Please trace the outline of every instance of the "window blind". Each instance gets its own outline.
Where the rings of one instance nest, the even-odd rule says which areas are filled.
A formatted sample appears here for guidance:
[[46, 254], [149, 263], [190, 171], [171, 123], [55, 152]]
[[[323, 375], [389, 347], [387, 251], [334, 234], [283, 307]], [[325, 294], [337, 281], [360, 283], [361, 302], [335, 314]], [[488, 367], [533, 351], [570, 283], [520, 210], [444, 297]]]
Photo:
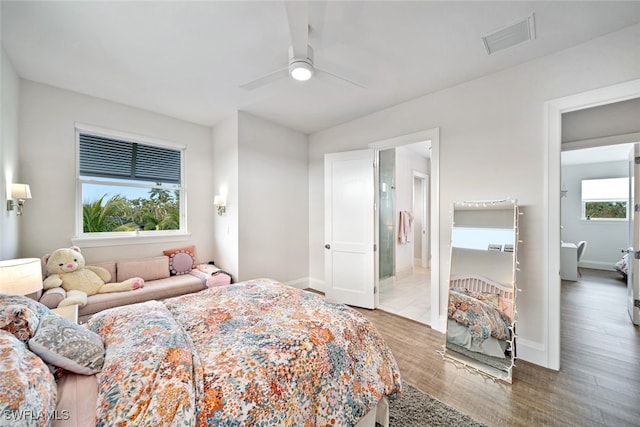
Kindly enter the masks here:
[[167, 183], [180, 183], [181, 171], [181, 154], [180, 150], [161, 147], [93, 135], [80, 132], [79, 138], [80, 150], [80, 175], [87, 176]]
[[629, 178], [608, 178], [606, 179], [596, 179], [582, 180], [581, 184], [582, 196], [582, 201], [603, 201], [626, 200], [629, 198]]

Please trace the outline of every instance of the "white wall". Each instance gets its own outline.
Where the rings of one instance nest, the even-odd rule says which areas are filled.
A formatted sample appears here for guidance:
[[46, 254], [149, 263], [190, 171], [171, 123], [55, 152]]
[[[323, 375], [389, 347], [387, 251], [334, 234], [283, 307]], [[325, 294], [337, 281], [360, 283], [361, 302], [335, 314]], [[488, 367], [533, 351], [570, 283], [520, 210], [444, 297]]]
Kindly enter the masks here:
[[239, 281], [260, 277], [268, 277], [284, 282], [293, 282], [305, 288], [308, 282], [308, 169], [308, 139], [306, 135], [241, 111], [238, 119], [239, 165]]
[[593, 164], [562, 166], [562, 180], [566, 186], [568, 192], [566, 198], [561, 199], [561, 223], [563, 227], [561, 237], [562, 241], [577, 243], [582, 240], [586, 240], [588, 244], [579, 266], [598, 269], [613, 270], [614, 263], [622, 257], [621, 250], [628, 246], [628, 221], [613, 221], [581, 220], [581, 180], [586, 179], [617, 178], [628, 177], [628, 162], [622, 161], [620, 162], [608, 162]]
[[[399, 219], [399, 211], [406, 211], [413, 212], [413, 172], [416, 171], [427, 174], [429, 170], [429, 164], [427, 159], [416, 155], [414, 152], [404, 147], [396, 147], [396, 166], [395, 170], [396, 176], [396, 212], [395, 216], [396, 230]], [[400, 244], [396, 238], [396, 276], [400, 278], [411, 274], [413, 265], [413, 245], [414, 237], [412, 232], [411, 241], [405, 244]], [[414, 221], [414, 228], [417, 224]]]
[[370, 115], [311, 135], [309, 175], [310, 197], [310, 276], [321, 283], [324, 275], [322, 246], [323, 212], [323, 174], [322, 163], [324, 153], [366, 148], [368, 143], [432, 128], [440, 128], [440, 236], [440, 252], [441, 320], [445, 311], [448, 270], [448, 240], [451, 230], [451, 205], [456, 200], [484, 200], [516, 198], [521, 208], [519, 261], [518, 286], [522, 291], [519, 295], [519, 357], [534, 363], [547, 364], [546, 338], [547, 324], [543, 308], [548, 303], [546, 299], [544, 261], [544, 244], [545, 200], [544, 175], [546, 158], [544, 105], [546, 101], [634, 79], [640, 78], [640, 53], [637, 48], [640, 37], [640, 24], [552, 55], [497, 73], [419, 98]]
[[226, 213], [221, 216], [217, 214], [217, 210], [213, 217], [214, 235], [212, 242], [214, 246], [212, 260], [220, 267], [232, 275], [233, 279], [237, 282], [239, 267], [238, 214], [239, 210], [238, 169], [238, 114], [236, 113], [220, 122], [212, 130], [212, 154], [211, 167], [213, 176], [212, 189], [215, 195], [226, 195], [227, 200]]
[[19, 165], [18, 122], [19, 90], [20, 82], [13, 66], [3, 47], [0, 47], [0, 116], [1, 120], [0, 127], [0, 244], [0, 260], [10, 259], [18, 257], [20, 245], [19, 239], [21, 218], [16, 215], [16, 211], [6, 211], [7, 198], [10, 193], [11, 182], [25, 182], [20, 175]]
[[640, 132], [640, 99], [632, 99], [624, 101], [567, 113], [562, 115], [562, 143], [620, 135]]
[[308, 140], [305, 135], [244, 112], [237, 112], [217, 125], [212, 131], [213, 151], [213, 187], [216, 194], [228, 192], [226, 214], [214, 216], [214, 260], [218, 266], [231, 273], [236, 282], [261, 277], [268, 277], [305, 288], [308, 282]]
[[33, 198], [26, 203], [22, 220], [21, 256], [39, 257], [57, 248], [69, 246], [75, 232], [76, 147], [74, 126], [76, 122], [124, 132], [156, 138], [186, 145], [187, 220], [190, 237], [187, 241], [83, 248], [84, 257], [90, 262], [113, 259], [134, 258], [162, 255], [162, 250], [187, 244], [196, 246], [196, 255], [199, 261], [207, 261], [213, 255], [213, 218], [212, 155], [210, 128], [197, 125], [154, 113], [22, 79], [21, 84], [19, 118], [21, 179], [30, 184]]

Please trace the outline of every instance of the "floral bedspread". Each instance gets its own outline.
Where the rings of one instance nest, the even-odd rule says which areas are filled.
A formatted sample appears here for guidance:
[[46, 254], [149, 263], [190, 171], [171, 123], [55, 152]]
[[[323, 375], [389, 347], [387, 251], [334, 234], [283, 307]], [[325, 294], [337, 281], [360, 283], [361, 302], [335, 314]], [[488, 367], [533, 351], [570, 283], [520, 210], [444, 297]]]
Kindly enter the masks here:
[[471, 293], [463, 289], [453, 288], [449, 291], [448, 317], [467, 327], [472, 337], [472, 342], [479, 345], [488, 338], [492, 336], [498, 339], [509, 339], [510, 334], [508, 317], [499, 310], [499, 300], [497, 295], [484, 294], [478, 293]]
[[401, 391], [400, 375], [395, 359], [374, 326], [361, 314], [345, 306], [329, 302], [319, 295], [290, 287], [268, 279], [259, 279], [157, 302], [153, 301], [113, 309], [94, 315], [88, 326], [103, 337], [106, 349], [105, 366], [99, 376], [98, 425], [173, 426], [352, 426], [384, 396]]

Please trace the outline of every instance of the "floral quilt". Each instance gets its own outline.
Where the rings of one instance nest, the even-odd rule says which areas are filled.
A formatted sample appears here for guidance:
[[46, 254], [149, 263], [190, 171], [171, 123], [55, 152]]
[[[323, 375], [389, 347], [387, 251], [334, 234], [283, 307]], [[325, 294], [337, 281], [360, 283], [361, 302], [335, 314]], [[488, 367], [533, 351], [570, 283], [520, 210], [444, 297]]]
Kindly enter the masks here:
[[448, 317], [467, 327], [471, 335], [473, 343], [479, 345], [489, 337], [493, 337], [500, 340], [510, 338], [509, 320], [507, 316], [499, 310], [499, 297], [495, 295], [480, 293], [473, 293], [469, 292], [464, 289], [452, 288], [449, 293], [448, 313]]
[[268, 279], [258, 279], [170, 299], [163, 302], [153, 301], [112, 309], [95, 315], [89, 322], [89, 327], [103, 338], [106, 350], [105, 365], [98, 377], [99, 387], [97, 425], [142, 426], [354, 426], [383, 396], [401, 392], [400, 374], [395, 359], [374, 326], [361, 314], [345, 306], [327, 301], [322, 296], [290, 287]]

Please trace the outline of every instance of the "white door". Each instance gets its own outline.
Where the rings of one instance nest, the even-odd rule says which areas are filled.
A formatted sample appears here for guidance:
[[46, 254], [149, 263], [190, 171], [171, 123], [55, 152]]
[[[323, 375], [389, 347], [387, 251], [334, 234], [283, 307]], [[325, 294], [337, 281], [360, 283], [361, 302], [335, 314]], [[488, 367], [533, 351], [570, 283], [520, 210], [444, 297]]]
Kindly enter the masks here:
[[327, 297], [341, 303], [371, 309], [375, 308], [375, 290], [376, 286], [374, 241], [375, 221], [375, 183], [374, 150], [366, 150], [325, 154], [325, 292]]
[[628, 264], [629, 268], [627, 276], [627, 308], [632, 321], [636, 325], [640, 324], [640, 291], [640, 259], [636, 254], [640, 253], [640, 220], [640, 212], [638, 212], [636, 203], [640, 203], [640, 143], [636, 143], [630, 154], [629, 170], [630, 182], [629, 213], [629, 245], [631, 246], [628, 254], [629, 258]]

